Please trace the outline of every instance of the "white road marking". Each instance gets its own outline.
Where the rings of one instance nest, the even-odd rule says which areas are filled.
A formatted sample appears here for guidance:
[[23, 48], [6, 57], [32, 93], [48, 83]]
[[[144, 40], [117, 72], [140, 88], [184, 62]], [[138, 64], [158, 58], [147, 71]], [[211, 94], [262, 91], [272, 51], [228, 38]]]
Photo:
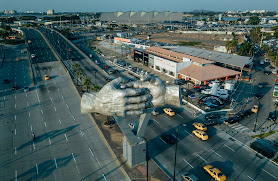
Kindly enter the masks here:
[[30, 128], [32, 132], [32, 125], [30, 125]]
[[48, 92], [49, 94], [49, 90], [47, 90]]
[[58, 120], [61, 125], [61, 120], [60, 119]]
[[40, 101], [37, 90], [36, 88], [36, 94], [39, 102], [40, 104]]
[[15, 146], [15, 155], [17, 155], [17, 148]]
[[247, 177], [254, 181], [256, 181], [248, 175], [247, 176]]
[[36, 166], [37, 176], [39, 174], [38, 167], [37, 163]]
[[15, 130], [15, 136], [16, 134], [16, 128]]
[[166, 116], [163, 116], [167, 119], [169, 120], [171, 119]]
[[102, 174], [104, 179], [106, 180], [104, 181], [108, 181], [107, 180], [104, 174]]
[[56, 111], [56, 107], [54, 107], [55, 112]]
[[180, 114], [176, 114], [181, 118], [183, 118]]
[[183, 159], [190, 167], [194, 169], [194, 167], [190, 164], [184, 159]]
[[17, 181], [17, 170], [15, 170], [15, 181]]
[[100, 167], [100, 164], [97, 158], [95, 157], [96, 160]]
[[264, 169], [262, 168], [263, 171], [267, 173], [274, 178], [276, 179], [278, 178], [268, 172]]
[[29, 118], [30, 116], [30, 111], [29, 113]]
[[45, 127], [47, 127], [46, 124], [46, 122], [44, 122]]
[[56, 168], [58, 168], [57, 163], [55, 157], [54, 160]]
[[35, 145], [33, 141], [33, 148], [35, 151]]
[[90, 147], [89, 149], [90, 151], [93, 157], [94, 157], [94, 155]]
[[66, 104], [67, 108], [69, 108], [68, 104]]
[[49, 143], [51, 146], [51, 141], [49, 137]]
[[160, 140], [166, 144], [167, 144], [160, 136], [159, 138]]
[[51, 102], [53, 102], [52, 98], [50, 97]]
[[208, 163], [205, 159], [198, 154], [196, 153], [199, 158], [200, 158], [207, 163]]
[[179, 141], [180, 141], [179, 137], [178, 139], [173, 133], [172, 136], [173, 136]]
[[62, 98], [63, 99], [64, 99], [63, 95]]
[[80, 134], [82, 138], [84, 135], [84, 134], [80, 129]]
[[16, 105], [15, 103], [15, 107], [16, 109]]
[[155, 119], [153, 118], [154, 121], [158, 124], [160, 123]]
[[27, 101], [27, 107], [29, 107], [29, 103]]
[[68, 140], [68, 139], [65, 133], [64, 135], [66, 139], [67, 142]]
[[235, 150], [234, 150], [225, 144], [223, 145], [225, 146], [231, 150], [231, 151], [235, 152]]
[[75, 121], [75, 117], [73, 116], [72, 117]]
[[15, 94], [15, 98], [16, 100], [16, 96]]
[[216, 152], [212, 149], [211, 150], [220, 157], [223, 157], [221, 155]]
[[57, 87], [58, 91], [60, 91], [59, 88], [58, 89]]
[[187, 131], [185, 130], [184, 130], [186, 133], [192, 137], [193, 137], [193, 135]]
[[43, 110], [41, 110], [42, 115], [43, 114]]
[[73, 157], [75, 164], [76, 162], [76, 160], [73, 153], [72, 152], [72, 157]]
[[14, 117], [16, 121], [16, 114]]

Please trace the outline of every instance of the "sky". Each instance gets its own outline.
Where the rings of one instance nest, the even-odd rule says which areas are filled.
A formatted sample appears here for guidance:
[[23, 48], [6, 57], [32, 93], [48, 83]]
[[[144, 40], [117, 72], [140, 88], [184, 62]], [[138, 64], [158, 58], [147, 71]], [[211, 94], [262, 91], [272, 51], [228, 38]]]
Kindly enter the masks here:
[[186, 12], [194, 10], [202, 10], [200, 9], [216, 11], [241, 10], [246, 10], [263, 9], [273, 11], [278, 11], [278, 0], [0, 0], [0, 10], [16, 10], [22, 12], [28, 11], [45, 12], [49, 9], [53, 9], [57, 12], [103, 12], [126, 11], [165, 11], [182, 12]]

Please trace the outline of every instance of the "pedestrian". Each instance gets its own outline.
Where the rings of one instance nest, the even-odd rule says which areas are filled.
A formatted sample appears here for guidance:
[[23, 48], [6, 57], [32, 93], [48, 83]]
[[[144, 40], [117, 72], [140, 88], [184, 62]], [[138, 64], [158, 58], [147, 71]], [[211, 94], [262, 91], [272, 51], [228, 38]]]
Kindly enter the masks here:
[[34, 133], [32, 133], [33, 142], [34, 140], [35, 142], [36, 137]]
[[194, 110], [193, 114], [194, 118], [196, 116], [196, 112]]

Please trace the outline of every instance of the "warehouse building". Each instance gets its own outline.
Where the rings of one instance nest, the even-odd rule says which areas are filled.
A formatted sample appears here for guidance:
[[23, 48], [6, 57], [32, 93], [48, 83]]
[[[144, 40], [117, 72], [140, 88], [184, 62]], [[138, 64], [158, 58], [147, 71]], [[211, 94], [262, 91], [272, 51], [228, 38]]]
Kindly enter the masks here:
[[143, 24], [158, 23], [162, 23], [166, 21], [182, 21], [183, 17], [183, 13], [181, 12], [171, 12], [167, 11], [159, 12], [155, 11], [147, 12], [143, 11], [135, 12], [133, 11], [123, 12], [117, 11], [119, 12], [103, 12], [100, 17], [100, 21], [105, 22], [113, 22], [119, 24]]

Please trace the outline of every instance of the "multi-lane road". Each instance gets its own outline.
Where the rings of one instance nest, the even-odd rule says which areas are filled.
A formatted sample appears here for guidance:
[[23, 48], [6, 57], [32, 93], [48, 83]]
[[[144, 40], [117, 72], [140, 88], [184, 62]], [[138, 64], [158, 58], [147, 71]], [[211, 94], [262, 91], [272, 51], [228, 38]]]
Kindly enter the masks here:
[[[26, 54], [21, 54], [20, 51], [23, 47], [15, 49], [11, 49], [1, 70], [1, 80], [6, 79], [10, 80], [9, 84], [0, 83], [1, 93], [1, 113], [0, 117], [1, 123], [0, 180], [128, 180], [125, 174], [114, 158], [89, 116], [80, 114], [80, 100], [75, 91], [66, 73], [51, 51], [42, 37], [36, 30], [30, 29], [23, 29], [26, 39], [32, 41], [28, 45], [29, 53], [37, 55], [32, 60], [32, 68], [34, 72], [35, 86], [32, 85], [28, 64], [26, 58], [19, 62], [15, 61], [16, 56], [26, 57]], [[16, 91], [11, 90], [13, 85], [17, 85], [20, 89]], [[30, 90], [25, 92], [23, 86], [29, 86]], [[36, 140], [32, 141], [32, 133], [36, 134]], [[50, 79], [44, 81], [44, 75], [48, 75]]]

